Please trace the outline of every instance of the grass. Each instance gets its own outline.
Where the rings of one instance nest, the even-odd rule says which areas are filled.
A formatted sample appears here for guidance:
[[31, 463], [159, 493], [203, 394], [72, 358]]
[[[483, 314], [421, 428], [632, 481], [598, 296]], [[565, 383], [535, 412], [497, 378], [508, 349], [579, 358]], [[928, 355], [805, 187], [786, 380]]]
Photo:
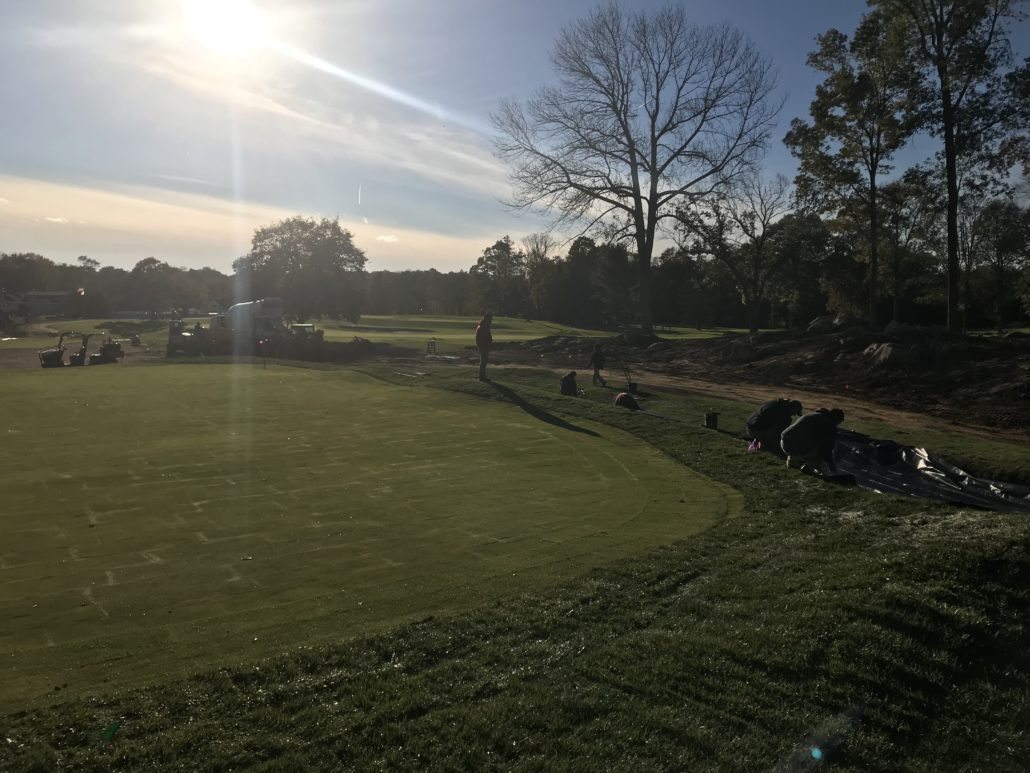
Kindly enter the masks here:
[[[550, 373], [507, 371], [497, 374], [502, 390], [474, 381], [466, 369], [434, 370], [415, 380], [384, 367], [367, 373], [427, 400], [436, 395], [519, 409], [529, 421], [544, 413], [573, 424], [606, 425], [637, 437], [663, 454], [743, 492], [743, 513], [691, 538], [639, 553], [578, 578], [347, 642], [327, 644], [103, 697], [65, 702], [0, 719], [0, 768], [187, 769], [512, 770], [807, 770], [830, 766], [844, 770], [1025, 770], [1030, 759], [1030, 666], [1027, 627], [1030, 527], [1024, 517], [965, 510], [831, 486], [784, 470], [772, 456], [745, 454], [740, 440], [698, 427], [711, 398], [656, 393], [647, 400], [652, 410], [682, 421], [668, 421], [611, 408], [608, 391], [591, 389], [584, 400], [560, 398]], [[999, 443], [981, 451], [1001, 467], [1007, 464], [1007, 448]], [[723, 406], [725, 426], [747, 408]]]
[[[364, 315], [357, 324], [324, 320], [315, 324], [325, 331], [325, 339], [331, 341], [351, 341], [355, 336], [424, 354], [428, 340], [435, 338], [438, 354], [452, 355], [474, 347], [474, 332], [480, 317], [417, 315]], [[167, 344], [168, 321], [118, 320], [89, 319], [85, 320], [54, 320], [29, 326], [29, 335], [0, 342], [0, 348], [23, 348], [40, 349], [55, 346], [59, 332], [74, 331], [126, 338], [135, 333], [140, 334], [143, 346], [161, 349]], [[544, 321], [496, 316], [492, 327], [494, 340], [498, 342], [518, 342], [555, 335], [565, 335], [592, 338], [609, 338], [618, 332], [579, 328]], [[685, 339], [714, 337], [733, 331], [724, 328], [700, 329], [680, 327], [664, 327], [656, 331], [662, 338]]]
[[35, 705], [70, 695], [83, 696], [273, 654], [297, 646], [341, 639], [553, 583], [609, 561], [695, 533], [730, 513], [738, 497], [721, 485], [705, 481], [634, 438], [608, 426], [462, 397], [384, 385], [358, 373], [281, 367], [185, 365], [53, 374], [31, 371], [7, 375], [0, 384], [0, 397], [7, 407], [0, 498], [4, 503], [0, 618], [10, 621], [0, 638], [0, 660], [6, 668], [0, 711]]
[[[439, 354], [452, 354], [474, 347], [474, 333], [480, 317], [383, 315], [363, 315], [358, 324], [324, 321], [317, 326], [325, 328], [327, 340], [350, 340], [356, 335], [377, 343], [387, 343], [397, 347], [425, 352], [427, 341], [434, 339]], [[552, 335], [564, 335], [590, 337], [608, 337], [608, 332], [577, 328], [541, 321], [533, 321], [508, 317], [495, 317], [492, 326], [493, 339], [497, 342], [525, 341]]]
[[[77, 320], [54, 320], [32, 323], [24, 329], [28, 334], [0, 342], [0, 349], [44, 349], [56, 346], [60, 334], [64, 332], [73, 332], [92, 335], [89, 345], [91, 350], [95, 350], [101, 340], [109, 335], [115, 338], [127, 339], [134, 333], [140, 335], [142, 345], [161, 350], [166, 346], [168, 335], [168, 321], [85, 319]], [[65, 339], [65, 346], [77, 348], [80, 338], [72, 336]]]

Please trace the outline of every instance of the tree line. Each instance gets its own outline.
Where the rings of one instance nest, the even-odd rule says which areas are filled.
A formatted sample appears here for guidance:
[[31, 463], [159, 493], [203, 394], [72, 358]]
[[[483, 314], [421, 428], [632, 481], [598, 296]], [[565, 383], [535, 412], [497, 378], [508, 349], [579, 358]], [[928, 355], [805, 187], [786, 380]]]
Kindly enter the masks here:
[[[599, 242], [583, 235], [562, 246], [545, 234], [532, 234], [516, 244], [508, 235], [487, 246], [468, 271], [366, 271], [364, 255], [336, 220], [318, 221], [297, 217], [258, 229], [251, 252], [236, 261], [234, 273], [175, 267], [153, 257], [141, 259], [131, 270], [108, 267], [82, 255], [72, 264], [58, 263], [36, 254], [0, 254], [0, 286], [11, 299], [33, 290], [61, 291], [68, 296], [62, 313], [69, 318], [96, 318], [123, 311], [149, 315], [215, 311], [242, 300], [274, 296], [283, 298], [289, 315], [299, 320], [327, 318], [356, 320], [361, 314], [479, 315], [482, 311], [602, 329], [620, 329], [638, 325], [639, 287], [634, 255], [623, 245]], [[771, 220], [782, 204], [783, 180], [753, 191], [756, 213], [735, 203], [717, 202], [681, 244], [666, 247], [654, 260], [652, 307], [654, 324], [705, 327], [798, 327], [825, 313], [860, 319], [867, 310], [867, 257], [863, 250], [864, 221], [844, 216], [827, 217], [796, 210]], [[944, 229], [920, 172], [883, 187], [879, 316], [915, 324], [940, 323], [946, 315]], [[1030, 209], [1006, 199], [988, 197], [967, 201], [961, 210], [963, 324], [970, 327], [1008, 326], [1030, 317]]]
[[[648, 14], [610, 2], [560, 32], [552, 57], [557, 82], [524, 102], [505, 101], [494, 116], [498, 156], [509, 166], [514, 207], [550, 214], [554, 230], [515, 242], [506, 235], [484, 249], [467, 271], [366, 272], [364, 254], [337, 220], [296, 217], [257, 230], [249, 254], [234, 261], [232, 278], [209, 269], [187, 271], [147, 257], [129, 271], [101, 267], [87, 257], [64, 267], [32, 255], [0, 255], [0, 286], [11, 292], [76, 286], [75, 312], [106, 302], [109, 308], [205, 307], [211, 303], [276, 295], [296, 317], [354, 318], [361, 313], [514, 314], [596, 327], [666, 324], [796, 327], [823, 313], [846, 314], [877, 328], [887, 321], [946, 324], [950, 330], [1011, 323], [1030, 314], [1030, 211], [1016, 193], [1030, 175], [1030, 60], [1014, 63], [1009, 38], [1011, 23], [1023, 14], [1028, 0], [868, 0], [868, 10], [850, 34], [833, 28], [820, 35], [806, 61], [821, 77], [806, 117], [795, 117], [783, 141], [800, 165], [795, 180], [768, 176], [761, 170], [781, 106], [773, 64], [743, 34], [727, 25], [695, 26], [680, 5]], [[896, 156], [920, 137], [938, 143], [932, 157], [903, 171], [894, 167]], [[574, 235], [559, 244], [551, 233]]]

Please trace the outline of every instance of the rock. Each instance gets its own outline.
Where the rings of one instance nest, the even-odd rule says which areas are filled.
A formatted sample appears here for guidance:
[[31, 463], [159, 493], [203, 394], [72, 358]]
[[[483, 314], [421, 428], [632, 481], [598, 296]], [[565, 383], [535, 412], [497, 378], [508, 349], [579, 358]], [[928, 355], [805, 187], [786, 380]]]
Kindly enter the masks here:
[[827, 315], [814, 318], [806, 328], [806, 332], [819, 334], [831, 332], [834, 328], [834, 317]]
[[861, 319], [849, 314], [843, 313], [837, 315], [832, 321], [833, 326], [837, 328], [854, 327], [861, 326], [863, 323]]
[[872, 344], [865, 349], [863, 354], [872, 360], [871, 365], [875, 367], [906, 367], [916, 364], [919, 360], [918, 354], [912, 350], [893, 343], [882, 343], [880, 344]]
[[890, 337], [897, 337], [901, 335], [905, 332], [905, 325], [904, 325], [896, 320], [893, 320], [885, 326], [884, 331], [885, 334]]
[[732, 348], [729, 357], [732, 362], [739, 363], [747, 363], [754, 359], [756, 354], [756, 348], [748, 343], [738, 342]]

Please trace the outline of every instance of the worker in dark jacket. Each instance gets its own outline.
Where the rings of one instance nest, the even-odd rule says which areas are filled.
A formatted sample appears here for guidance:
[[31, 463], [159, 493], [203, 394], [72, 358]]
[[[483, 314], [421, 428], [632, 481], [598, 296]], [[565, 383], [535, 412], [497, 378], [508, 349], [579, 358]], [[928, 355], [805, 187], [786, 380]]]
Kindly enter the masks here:
[[821, 471], [824, 462], [831, 473], [836, 473], [837, 469], [834, 457], [834, 450], [837, 434], [837, 428], [845, 418], [841, 409], [821, 410], [802, 416], [793, 422], [781, 435], [781, 448], [786, 455], [788, 468], [803, 469], [807, 466]]
[[640, 410], [639, 405], [633, 396], [633, 395], [627, 392], [621, 392], [614, 398], [614, 405], [636, 411], [636, 410]]
[[574, 397], [578, 396], [578, 390], [576, 380], [577, 374], [575, 371], [571, 371], [560, 379], [560, 393], [565, 396], [570, 396]]
[[593, 368], [592, 385], [600, 384], [602, 387], [606, 387], [606, 383], [599, 371], [605, 367], [606, 360], [606, 356], [599, 343], [595, 347], [588, 365]]
[[779, 449], [781, 434], [793, 422], [793, 417], [801, 415], [803, 409], [801, 404], [798, 400], [776, 399], [767, 402], [762, 405], [751, 415], [746, 424], [746, 431], [747, 437], [759, 441], [761, 447], [774, 453]]
[[477, 326], [475, 336], [476, 346], [480, 354], [479, 377], [479, 381], [487, 381], [486, 370], [490, 349], [492, 345], [492, 334], [491, 330], [492, 318], [492, 314], [486, 313], [480, 322]]

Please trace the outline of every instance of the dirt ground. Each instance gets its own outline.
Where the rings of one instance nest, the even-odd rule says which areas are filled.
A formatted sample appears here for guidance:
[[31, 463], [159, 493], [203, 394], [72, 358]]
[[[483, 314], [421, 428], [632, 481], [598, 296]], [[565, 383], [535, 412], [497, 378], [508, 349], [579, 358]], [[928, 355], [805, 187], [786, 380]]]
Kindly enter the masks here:
[[[628, 366], [634, 381], [754, 402], [790, 395], [810, 407], [837, 406], [854, 415], [910, 426], [925, 426], [927, 414], [974, 433], [1023, 441], [1030, 437], [1030, 336], [1015, 334], [1004, 336], [952, 336], [935, 329], [908, 329], [891, 338], [856, 328], [817, 334], [779, 332], [732, 334], [720, 338], [688, 341], [613, 337], [603, 344], [608, 356], [608, 371], [622, 379], [622, 366]], [[514, 364], [533, 364], [586, 371], [593, 342], [572, 338], [556, 337], [530, 342], [497, 346], [497, 360]]]

